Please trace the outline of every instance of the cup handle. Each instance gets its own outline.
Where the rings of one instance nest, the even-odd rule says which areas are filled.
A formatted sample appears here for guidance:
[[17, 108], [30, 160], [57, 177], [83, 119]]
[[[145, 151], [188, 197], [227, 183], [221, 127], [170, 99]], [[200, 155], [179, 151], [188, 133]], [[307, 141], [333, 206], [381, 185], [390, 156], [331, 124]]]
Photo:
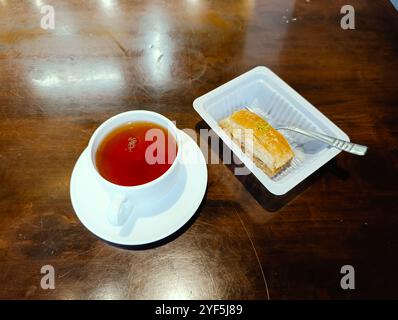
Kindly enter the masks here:
[[132, 212], [133, 208], [133, 206], [130, 201], [129, 202], [125, 195], [117, 194], [112, 197], [112, 198], [108, 207], [107, 213], [108, 219], [111, 224], [115, 226], [120, 226], [124, 224], [125, 223]]

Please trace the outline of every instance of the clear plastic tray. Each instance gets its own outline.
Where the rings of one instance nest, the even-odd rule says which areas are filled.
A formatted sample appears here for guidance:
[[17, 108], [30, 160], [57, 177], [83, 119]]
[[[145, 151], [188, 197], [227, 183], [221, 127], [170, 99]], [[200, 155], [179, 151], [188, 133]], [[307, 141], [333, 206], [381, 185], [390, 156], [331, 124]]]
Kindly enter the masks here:
[[268, 120], [271, 125], [289, 125], [321, 132], [335, 137], [349, 141], [349, 137], [331, 121], [268, 68], [260, 66], [255, 68], [202, 96], [196, 99], [193, 104], [195, 109], [208, 124], [221, 138], [225, 143], [271, 193], [281, 195], [286, 193], [326, 163], [342, 151], [328, 146], [320, 142], [292, 132], [280, 131], [287, 139], [294, 150], [295, 156], [290, 166], [274, 177], [270, 178], [252, 162], [218, 125], [220, 120], [229, 116], [235, 111], [248, 106]]

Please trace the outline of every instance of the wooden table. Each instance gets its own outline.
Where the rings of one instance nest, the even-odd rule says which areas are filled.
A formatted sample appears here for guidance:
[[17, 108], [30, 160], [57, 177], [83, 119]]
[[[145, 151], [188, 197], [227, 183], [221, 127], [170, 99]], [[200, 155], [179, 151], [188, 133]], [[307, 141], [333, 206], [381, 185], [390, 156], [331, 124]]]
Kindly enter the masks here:
[[[171, 1], [70, 1], [54, 0], [47, 2], [55, 7], [55, 30], [42, 30], [40, 7], [48, 1], [21, 1], [1, 0], [0, 7], [0, 298], [79, 299], [205, 299], [398, 298], [398, 237], [398, 170], [398, 81], [398, 14], [388, 0], [350, 0], [356, 11], [356, 30], [342, 30], [340, 9], [348, 1], [306, 0], [207, 1], [201, 0]], [[96, 127], [108, 117], [127, 110], [146, 109], [159, 112], [176, 121], [179, 128], [201, 129], [207, 127], [191, 105], [194, 99], [257, 65], [268, 66], [346, 132], [352, 140], [370, 146], [369, 153], [365, 158], [342, 154], [284, 197], [273, 197], [253, 176], [236, 177], [231, 167], [221, 164], [208, 165], [208, 190], [198, 214], [183, 233], [158, 247], [128, 250], [105, 243], [89, 232], [78, 220], [70, 204], [69, 185], [72, 168]], [[55, 269], [55, 290], [43, 290], [40, 285], [42, 265], [52, 265]], [[340, 285], [342, 265], [352, 265], [355, 270], [355, 290], [343, 290]]]

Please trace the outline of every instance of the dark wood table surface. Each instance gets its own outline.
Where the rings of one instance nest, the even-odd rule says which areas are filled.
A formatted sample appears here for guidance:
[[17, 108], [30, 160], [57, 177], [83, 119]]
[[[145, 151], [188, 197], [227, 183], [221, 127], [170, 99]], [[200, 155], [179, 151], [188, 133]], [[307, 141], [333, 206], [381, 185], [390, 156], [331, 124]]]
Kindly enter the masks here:
[[[81, 299], [317, 299], [398, 298], [398, 187], [398, 27], [398, 13], [388, 0], [350, 0], [356, 11], [356, 30], [344, 30], [340, 28], [341, 8], [348, 1], [306, 0], [206, 1], [202, 0], [170, 1], [65, 1], [21, 1], [1, 0], [0, 5], [0, 299]], [[184, 231], [153, 248], [119, 248], [98, 239], [81, 224], [72, 208], [69, 192], [70, 176], [75, 163], [96, 127], [109, 117], [126, 110], [145, 109], [159, 112], [176, 121], [178, 127], [198, 130], [207, 126], [193, 108], [192, 102], [197, 97], [258, 65], [268, 66], [346, 132], [353, 141], [369, 145], [369, 154], [364, 158], [342, 153], [284, 197], [274, 197], [252, 176], [238, 177], [233, 174], [233, 167], [221, 164], [208, 165], [208, 188], [200, 209]], [[56, 26], [54, 30], [43, 30], [40, 26], [42, 4], [54, 5]], [[52, 265], [55, 269], [55, 290], [43, 290], [40, 285], [42, 265]], [[343, 290], [340, 285], [342, 265], [352, 265], [355, 270], [355, 290]]]

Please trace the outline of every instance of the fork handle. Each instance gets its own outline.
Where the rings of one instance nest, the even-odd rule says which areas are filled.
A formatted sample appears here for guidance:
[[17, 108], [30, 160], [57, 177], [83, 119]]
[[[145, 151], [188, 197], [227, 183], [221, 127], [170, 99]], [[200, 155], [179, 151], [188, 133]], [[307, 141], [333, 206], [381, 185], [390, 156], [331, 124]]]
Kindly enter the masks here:
[[353, 143], [340, 139], [329, 136], [321, 133], [294, 127], [285, 126], [277, 129], [284, 129], [299, 133], [312, 138], [316, 139], [336, 148], [347, 152], [355, 155], [364, 156], [367, 152], [368, 147], [363, 145]]

